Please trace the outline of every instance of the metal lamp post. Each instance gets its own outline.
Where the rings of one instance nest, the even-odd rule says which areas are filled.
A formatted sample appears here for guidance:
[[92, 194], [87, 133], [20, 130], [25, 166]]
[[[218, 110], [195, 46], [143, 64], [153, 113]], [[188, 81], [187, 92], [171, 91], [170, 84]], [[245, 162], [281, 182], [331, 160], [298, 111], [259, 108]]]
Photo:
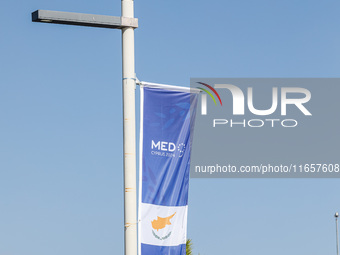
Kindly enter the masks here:
[[121, 0], [122, 12], [122, 17], [64, 12], [42, 10], [38, 10], [32, 13], [32, 21], [37, 22], [61, 24], [118, 29], [122, 29], [122, 64], [123, 86], [123, 135], [124, 143], [123, 147], [124, 155], [124, 198], [125, 248], [125, 255], [137, 255], [137, 229], [136, 186], [136, 143], [135, 120], [135, 89], [136, 85], [135, 68], [134, 39], [134, 29], [138, 27], [138, 21], [134, 16], [134, 0]]

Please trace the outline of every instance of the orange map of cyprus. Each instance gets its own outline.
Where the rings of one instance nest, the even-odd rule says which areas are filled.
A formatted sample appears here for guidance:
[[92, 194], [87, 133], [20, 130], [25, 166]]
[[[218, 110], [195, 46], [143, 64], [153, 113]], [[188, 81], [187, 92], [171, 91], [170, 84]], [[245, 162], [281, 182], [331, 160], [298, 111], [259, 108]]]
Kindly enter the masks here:
[[157, 220], [153, 220], [151, 223], [152, 224], [152, 228], [158, 231], [160, 229], [162, 229], [166, 227], [166, 225], [171, 225], [170, 219], [172, 219], [176, 213], [176, 212], [172, 215], [164, 218], [157, 216]]

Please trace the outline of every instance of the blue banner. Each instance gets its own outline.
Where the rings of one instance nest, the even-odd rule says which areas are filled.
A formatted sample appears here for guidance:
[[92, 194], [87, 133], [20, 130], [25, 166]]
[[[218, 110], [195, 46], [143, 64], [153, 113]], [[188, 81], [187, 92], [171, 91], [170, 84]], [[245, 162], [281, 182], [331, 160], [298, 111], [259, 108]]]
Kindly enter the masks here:
[[140, 167], [139, 232], [139, 250], [141, 255], [164, 254], [186, 254], [187, 213], [190, 161], [191, 138], [197, 103], [197, 91], [193, 92], [188, 88], [163, 85], [145, 84], [141, 86]]

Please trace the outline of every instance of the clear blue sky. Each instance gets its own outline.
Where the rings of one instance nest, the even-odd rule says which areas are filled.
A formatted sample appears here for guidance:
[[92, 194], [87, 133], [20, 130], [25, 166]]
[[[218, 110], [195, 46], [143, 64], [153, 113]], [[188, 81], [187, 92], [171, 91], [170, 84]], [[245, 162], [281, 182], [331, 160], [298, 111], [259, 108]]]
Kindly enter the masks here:
[[[2, 2], [0, 29], [0, 243], [0, 255], [64, 255], [123, 254], [123, 209], [121, 63], [121, 31], [91, 28], [32, 23], [30, 13], [37, 9], [44, 9], [120, 16], [120, 0], [85, 0], [12, 0]], [[140, 80], [188, 86], [190, 77], [340, 77], [340, 2], [333, 0], [316, 1], [312, 0], [254, 0], [178, 1], [149, 0], [135, 2], [135, 13], [140, 26], [136, 31], [136, 72]], [[340, 207], [340, 180], [334, 179], [190, 179], [188, 238], [193, 238], [195, 254], [262, 255], [284, 255], [288, 254], [329, 255], [335, 254], [335, 225], [333, 215]]]

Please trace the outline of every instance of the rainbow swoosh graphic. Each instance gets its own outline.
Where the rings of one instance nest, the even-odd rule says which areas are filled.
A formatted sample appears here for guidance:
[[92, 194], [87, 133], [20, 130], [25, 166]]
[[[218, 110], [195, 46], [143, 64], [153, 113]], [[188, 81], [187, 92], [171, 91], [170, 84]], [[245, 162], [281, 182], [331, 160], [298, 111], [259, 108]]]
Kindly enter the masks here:
[[[222, 107], [222, 102], [220, 97], [216, 90], [211, 86], [205, 83], [200, 82], [196, 82], [198, 83], [205, 86], [211, 90], [217, 97], [218, 98], [221, 105]], [[201, 87], [197, 87], [208, 94], [213, 100], [215, 104], [216, 106], [217, 104], [217, 103], [214, 96], [213, 95], [210, 91]]]

